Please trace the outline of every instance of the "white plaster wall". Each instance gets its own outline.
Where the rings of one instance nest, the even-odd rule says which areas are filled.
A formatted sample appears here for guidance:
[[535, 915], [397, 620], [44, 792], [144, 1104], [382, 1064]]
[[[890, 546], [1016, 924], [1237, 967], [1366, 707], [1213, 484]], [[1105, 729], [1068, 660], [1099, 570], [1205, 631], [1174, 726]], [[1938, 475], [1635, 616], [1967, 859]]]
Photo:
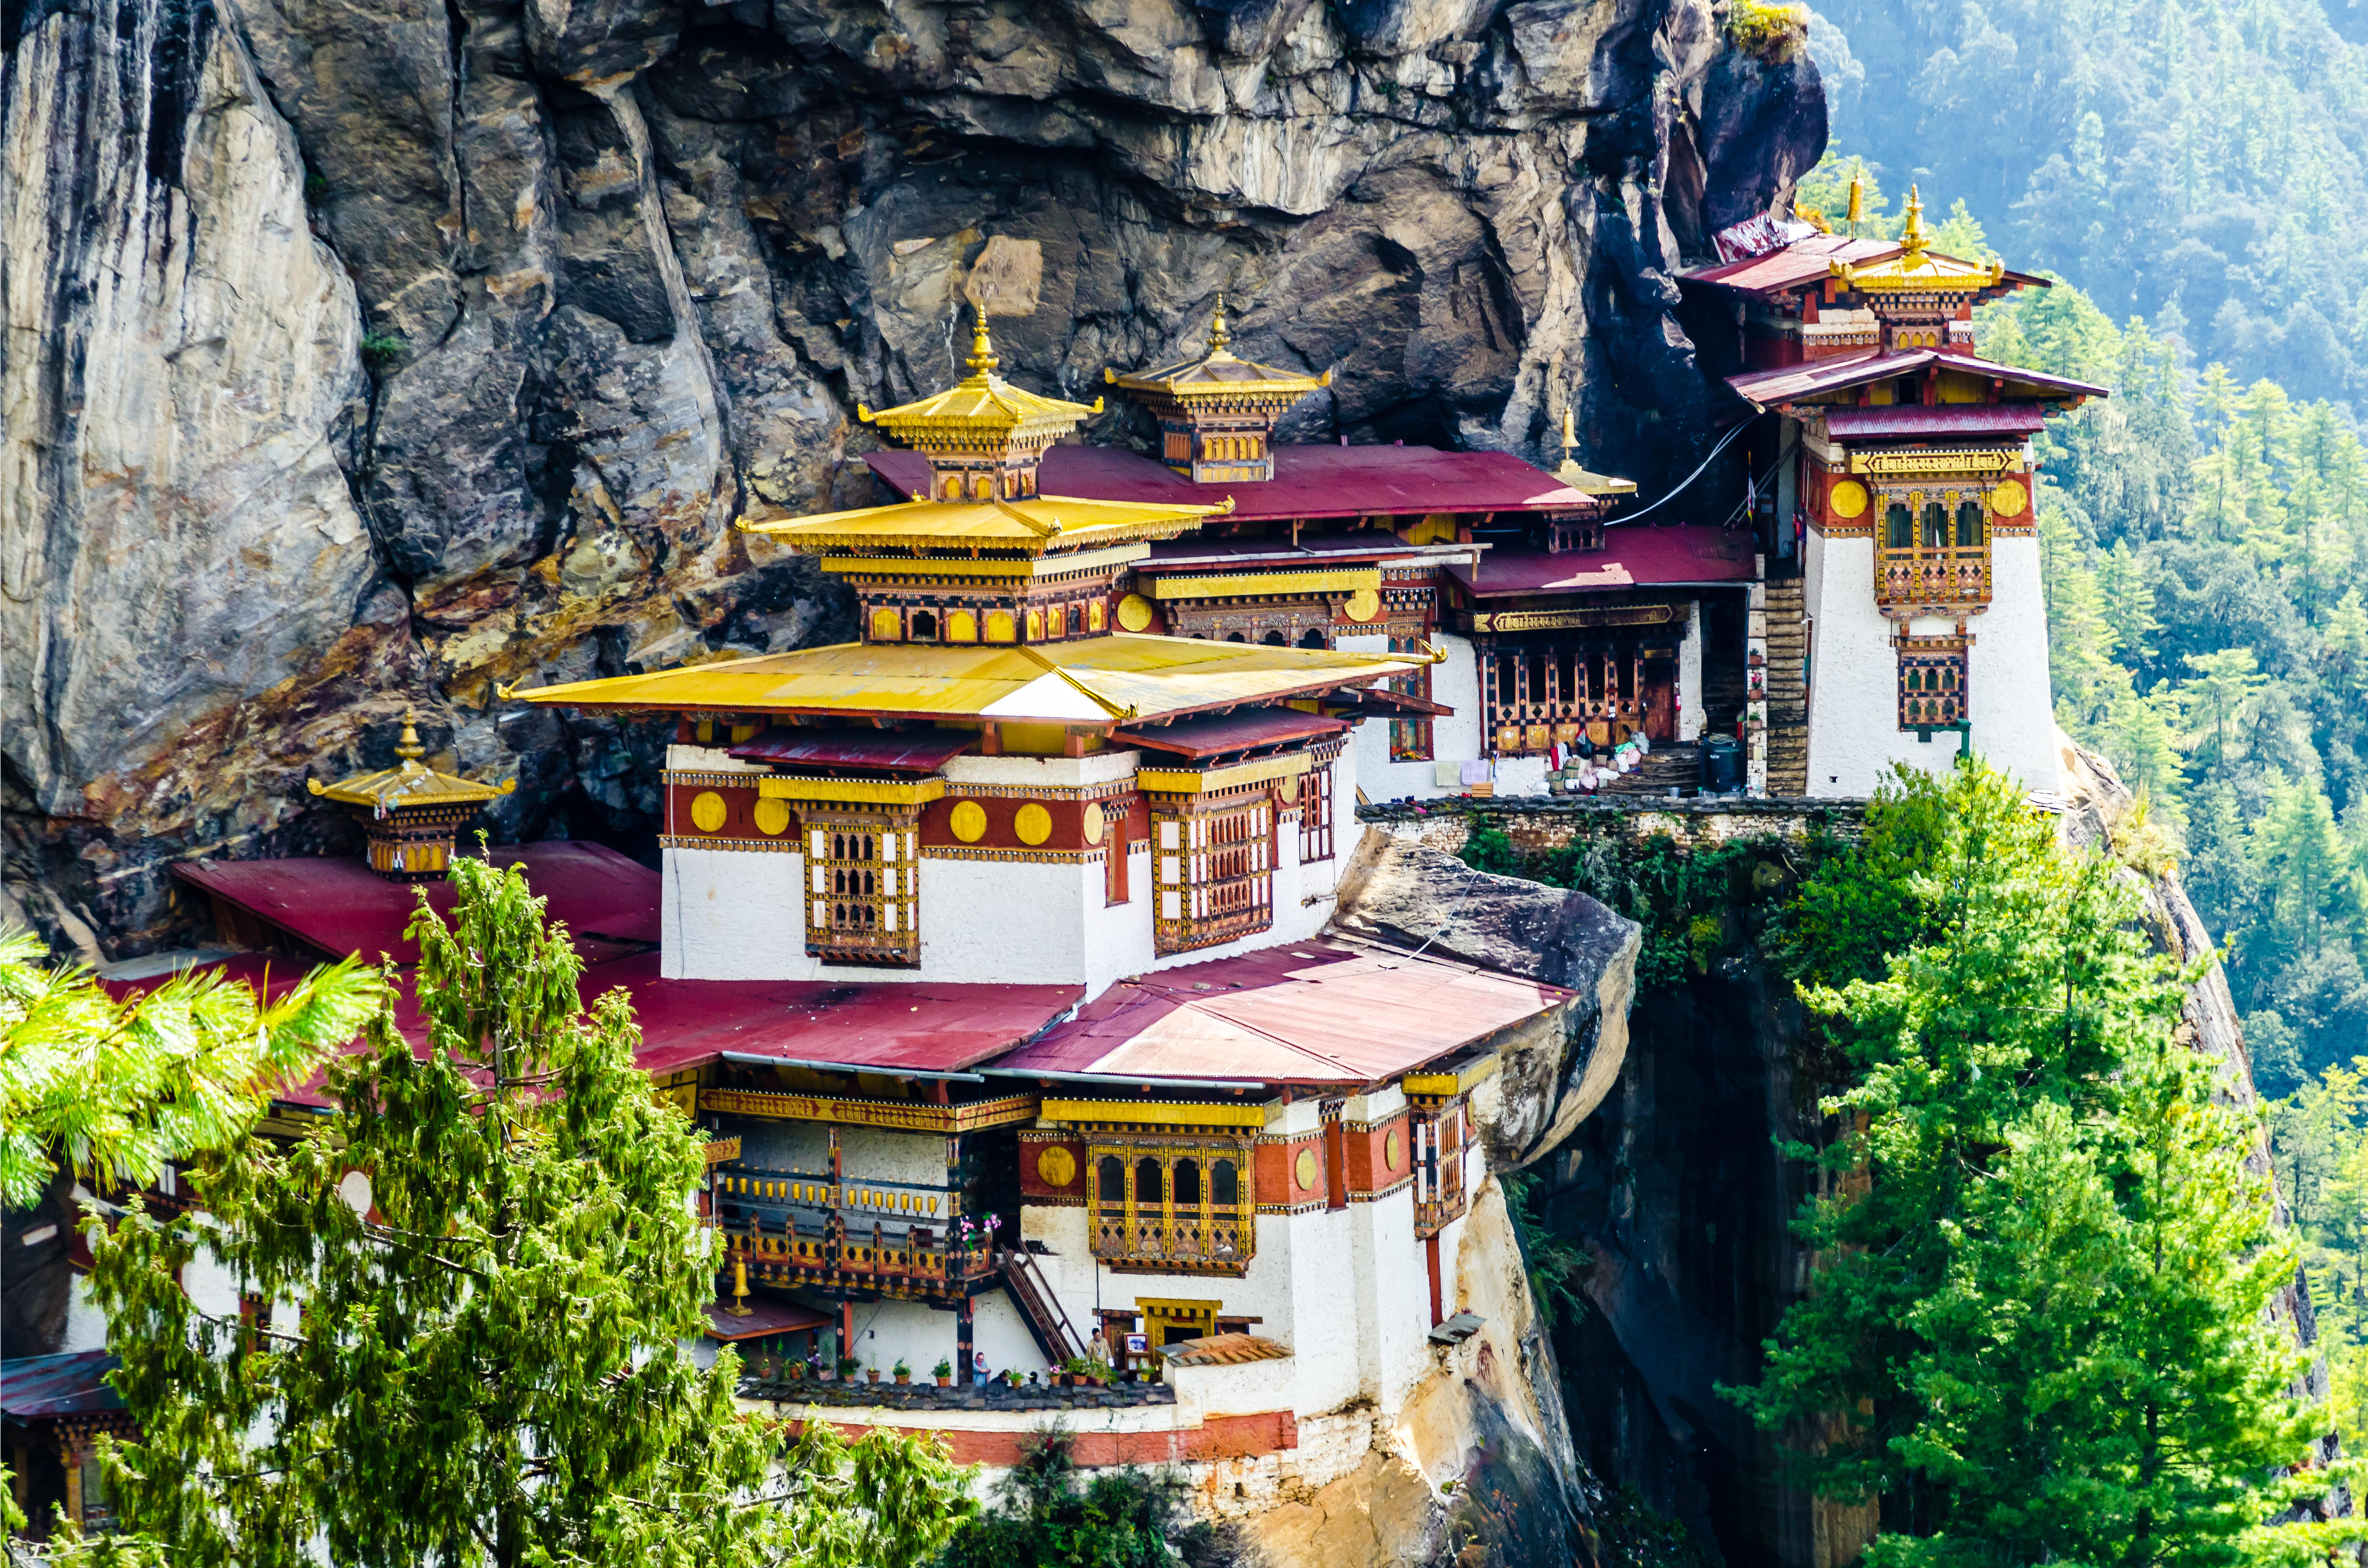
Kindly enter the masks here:
[[[853, 1354], [868, 1368], [878, 1365], [883, 1384], [893, 1382], [893, 1368], [900, 1356], [908, 1360], [915, 1383], [932, 1383], [931, 1369], [940, 1357], [951, 1362], [958, 1359], [958, 1317], [952, 1310], [940, 1310], [915, 1301], [884, 1300], [877, 1302], [855, 1302]], [[817, 1298], [807, 1303], [836, 1316], [837, 1304]], [[990, 1347], [989, 1359], [996, 1368], [1006, 1364]]]
[[1703, 727], [1702, 669], [1702, 607], [1699, 601], [1690, 601], [1686, 606], [1686, 628], [1679, 647], [1677, 738], [1680, 743], [1699, 740]]
[[[662, 972], [669, 978], [1029, 983], [1083, 983], [1088, 1001], [1120, 978], [1314, 938], [1329, 924], [1339, 871], [1354, 841], [1358, 764], [1353, 746], [1332, 767], [1334, 856], [1302, 866], [1297, 815], [1277, 824], [1272, 927], [1228, 944], [1166, 957], [1154, 953], [1151, 852], [1147, 844], [1130, 857], [1128, 903], [1107, 904], [1105, 867], [1098, 861], [1028, 862], [945, 858], [924, 851], [918, 867], [922, 962], [915, 970], [826, 966], [805, 954], [802, 854], [678, 847], [664, 851]], [[965, 781], [1074, 787], [1132, 776], [1138, 754], [1131, 751], [1080, 758], [956, 757], [947, 771]]]
[[1353, 1228], [1356, 1205], [1345, 1210], [1317, 1211], [1292, 1216], [1260, 1216], [1260, 1261], [1267, 1256], [1270, 1228], [1289, 1267], [1288, 1329], [1278, 1333], [1278, 1314], [1268, 1313], [1265, 1334], [1292, 1348], [1298, 1369], [1295, 1411], [1304, 1415], [1331, 1410], [1364, 1391], [1359, 1338], [1343, 1331], [1347, 1316], [1340, 1297], [1344, 1284], [1356, 1278]]
[[1023, 1205], [1021, 1241], [1042, 1243], [1049, 1251], [1033, 1258], [1040, 1277], [1059, 1302], [1073, 1326], [1081, 1334], [1091, 1335], [1098, 1331], [1097, 1307], [1121, 1305], [1120, 1301], [1101, 1300], [1101, 1292], [1111, 1287], [1091, 1255], [1088, 1212], [1083, 1206]]
[[1983, 760], [2019, 779], [2027, 790], [2055, 790], [2058, 772], [2039, 540], [2034, 537], [1993, 538], [1993, 603], [1969, 624], [1975, 640], [1968, 653], [1974, 748]]
[[1117, 981], [1149, 971], [1155, 964], [1153, 917], [1152, 856], [1147, 840], [1130, 852], [1127, 869], [1128, 903], [1113, 905], [1105, 903], [1104, 866], [1089, 866], [1092, 881], [1087, 891], [1087, 906], [1084, 921], [1086, 1001], [1089, 1002]]
[[1549, 793], [1546, 779], [1549, 759], [1543, 756], [1512, 756], [1497, 759], [1494, 795], [1499, 797], [1540, 795]]
[[[1431, 699], [1456, 710], [1433, 721], [1433, 756], [1436, 761], [1477, 759], [1482, 754], [1480, 695], [1473, 644], [1468, 638], [1441, 631], [1433, 639], [1447, 658], [1431, 671]], [[1358, 757], [1357, 770], [1370, 798], [1379, 802], [1409, 796], [1426, 800], [1461, 792], [1462, 785], [1445, 789], [1435, 783], [1434, 762], [1391, 762], [1387, 724], [1382, 721], [1369, 721], [1358, 726], [1350, 749]], [[1386, 638], [1372, 639], [1385, 652]]]
[[[1890, 641], [1894, 626], [1877, 612], [1873, 584], [1874, 547], [1873, 539], [1812, 537], [1807, 584], [1816, 633], [1809, 733], [1809, 793], [1826, 797], [1868, 797], [1895, 763], [1941, 773], [1953, 765], [1960, 747], [1955, 732], [1935, 730], [1929, 743], [1897, 727], [1897, 657]], [[1967, 621], [1974, 641], [1967, 662], [1973, 749], [1978, 756], [2035, 788], [2053, 788], [2056, 767], [2037, 540], [2002, 537], [1992, 541], [1993, 600], [1988, 609]]]
[[[917, 1134], [852, 1125], [840, 1128], [843, 1167], [850, 1181], [896, 1181], [943, 1186], [947, 1178], [946, 1152], [948, 1140], [940, 1134]], [[933, 1222], [941, 1229], [943, 1214]]]
[[[805, 930], [802, 890], [805, 861], [800, 854], [674, 847], [663, 850], [661, 972], [666, 979], [807, 980], [820, 978], [823, 967], [804, 951]], [[877, 978], [898, 971], [868, 970], [867, 974]], [[923, 873], [923, 899], [927, 901], [928, 878]]]
[[[1075, 983], [1085, 980], [1087, 971], [1085, 921], [1088, 898], [1095, 916], [1104, 915], [1103, 867], [1095, 861], [1026, 862], [936, 858], [925, 854], [920, 864], [918, 916], [922, 960], [916, 971], [864, 971], [865, 977], [905, 978], [941, 983]], [[1129, 919], [1138, 907], [1132, 903], [1106, 913]]]

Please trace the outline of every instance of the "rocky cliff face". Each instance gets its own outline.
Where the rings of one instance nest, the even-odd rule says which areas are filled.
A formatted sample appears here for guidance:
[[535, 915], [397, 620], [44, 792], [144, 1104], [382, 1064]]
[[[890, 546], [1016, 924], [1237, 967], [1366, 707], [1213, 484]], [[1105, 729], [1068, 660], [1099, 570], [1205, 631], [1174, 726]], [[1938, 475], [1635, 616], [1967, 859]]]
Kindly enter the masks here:
[[[493, 688], [522, 676], [572, 677], [846, 636], [848, 607], [798, 562], [729, 528], [738, 512], [869, 499], [853, 405], [895, 402], [954, 374], [960, 289], [992, 235], [1042, 258], [1036, 309], [998, 324], [1007, 371], [1024, 384], [1090, 397], [1103, 366], [1141, 364], [1196, 338], [1223, 289], [1245, 353], [1337, 374], [1286, 434], [1542, 449], [1566, 398], [1592, 452], [1651, 483], [1703, 447], [1708, 387], [1676, 317], [1671, 269], [1704, 252], [1707, 233], [1781, 200], [1823, 143], [1823, 104], [1807, 58], [1770, 64], [1727, 48], [1710, 0], [29, 0], [7, 10], [1, 103], [0, 606], [9, 882], [51, 935], [123, 955], [186, 935], [160, 867], [173, 855], [303, 852], [352, 834], [302, 792], [304, 773], [386, 764], [401, 707], [419, 702], [438, 764], [521, 784], [491, 819], [500, 836], [645, 834], [655, 811], [656, 745], [647, 733], [503, 708]], [[1115, 408], [1087, 437], [1121, 442], [1144, 434]]]

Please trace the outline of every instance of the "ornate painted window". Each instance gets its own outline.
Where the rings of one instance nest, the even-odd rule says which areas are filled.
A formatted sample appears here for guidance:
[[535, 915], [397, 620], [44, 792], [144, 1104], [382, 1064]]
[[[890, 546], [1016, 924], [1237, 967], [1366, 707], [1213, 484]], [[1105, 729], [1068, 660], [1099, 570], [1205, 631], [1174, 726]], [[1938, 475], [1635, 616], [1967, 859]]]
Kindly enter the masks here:
[[[1434, 760], [1433, 722], [1428, 717], [1416, 719], [1398, 719], [1390, 721], [1390, 760], [1425, 762]], [[1394, 692], [1429, 701], [1431, 695], [1431, 666], [1427, 662], [1388, 680], [1387, 687]], [[1389, 647], [1393, 653], [1414, 654], [1425, 652], [1421, 636], [1392, 633]]]
[[1898, 645], [1898, 725], [1903, 730], [1954, 725], [1967, 719], [1967, 641], [1964, 637], [1904, 638]]
[[1152, 815], [1155, 942], [1159, 954], [1178, 953], [1224, 942], [1271, 927], [1277, 813], [1270, 790], [1264, 784], [1212, 794], [1156, 796]]
[[803, 814], [807, 871], [807, 953], [832, 963], [906, 966], [921, 961], [917, 925], [917, 813], [861, 812], [826, 807], [808, 808]]
[[1459, 1098], [1439, 1098], [1408, 1095], [1413, 1109], [1409, 1119], [1417, 1238], [1435, 1235], [1465, 1212], [1467, 1207], [1463, 1170], [1466, 1133], [1464, 1103]]
[[1886, 526], [1875, 567], [1876, 597], [1882, 606], [1940, 613], [1977, 609], [1989, 602], [1992, 592], [1985, 506], [1975, 480], [1944, 481], [1939, 488], [1919, 488], [1890, 494], [1886, 509]]
[[1333, 796], [1335, 773], [1329, 762], [1300, 778], [1300, 860], [1302, 864], [1331, 859], [1334, 855]]
[[1109, 1263], [1156, 1272], [1243, 1273], [1256, 1249], [1255, 1212], [1250, 1142], [1247, 1139], [1205, 1137], [1092, 1142], [1087, 1154], [1093, 1256]]

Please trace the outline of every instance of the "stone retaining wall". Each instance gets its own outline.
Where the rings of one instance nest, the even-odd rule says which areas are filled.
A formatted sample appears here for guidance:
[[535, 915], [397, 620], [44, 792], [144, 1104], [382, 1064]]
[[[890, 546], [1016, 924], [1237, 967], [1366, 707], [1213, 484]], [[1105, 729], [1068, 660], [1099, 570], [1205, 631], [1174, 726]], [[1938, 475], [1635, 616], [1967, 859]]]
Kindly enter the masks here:
[[1735, 839], [1773, 835], [1798, 841], [1823, 831], [1854, 841], [1863, 831], [1865, 801], [1819, 799], [1720, 798], [1677, 799], [1518, 797], [1499, 800], [1476, 799], [1360, 808], [1359, 821], [1396, 839], [1458, 855], [1476, 824], [1502, 830], [1520, 850], [1531, 853], [1565, 846], [1577, 839], [1608, 836], [1636, 845], [1665, 835], [1684, 847], [1712, 847]]

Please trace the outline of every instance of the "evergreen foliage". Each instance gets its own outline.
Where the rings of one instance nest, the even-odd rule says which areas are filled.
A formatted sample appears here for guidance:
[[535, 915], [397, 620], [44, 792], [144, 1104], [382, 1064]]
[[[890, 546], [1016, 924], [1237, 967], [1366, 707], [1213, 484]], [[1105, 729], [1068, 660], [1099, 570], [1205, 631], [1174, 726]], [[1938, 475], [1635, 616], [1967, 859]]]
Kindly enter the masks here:
[[2106, 755], [2181, 852], [2186, 884], [2207, 925], [2229, 945], [2228, 980], [2244, 1018], [2258, 1083], [2279, 1096], [2368, 1045], [2368, 610], [2355, 584], [2368, 566], [2368, 453], [2342, 412], [2323, 402], [2298, 407], [2275, 382], [2239, 388], [2219, 365], [2187, 375], [2175, 349], [2136, 321], [2117, 329], [2079, 290], [2061, 282], [1983, 309], [1976, 322], [1982, 351], [2004, 360], [2091, 379], [2114, 388], [2115, 397], [2055, 420], [2038, 440], [2043, 481], [2038, 497], [2056, 718], [2069, 734]]
[[1826, 80], [1836, 138], [1865, 153], [1896, 194], [1918, 179], [1933, 215], [1941, 190], [1967, 201], [2017, 267], [2053, 269], [2077, 280], [2117, 319], [2138, 312], [2190, 344], [2198, 361], [2226, 361], [2246, 379], [2271, 376], [2302, 400], [2356, 396], [2368, 368], [2368, 286], [2354, 258], [2368, 239], [2368, 8], [2346, 0], [1997, 0], [1942, 5], [1882, 0], [1819, 0], [1807, 41]]
[[2253, 1124], [2215, 1097], [2213, 1070], [2175, 1038], [2186, 982], [2141, 936], [2135, 896], [2110, 859], [2067, 852], [2010, 780], [1971, 765], [1942, 779], [1903, 769], [1877, 795], [1860, 851], [1827, 858], [1801, 890], [1783, 959], [1845, 1072], [1823, 1107], [1839, 1133], [1827, 1148], [1792, 1150], [1822, 1172], [1798, 1228], [1823, 1261], [1816, 1290], [1787, 1311], [1757, 1387], [1727, 1391], [1768, 1430], [1817, 1436], [1797, 1452], [1803, 1479], [1834, 1498], [1879, 1497], [1883, 1528], [1870, 1563], [2220, 1562], [2324, 1551], [2348, 1525], [2263, 1531], [2292, 1498], [2327, 1487], [2324, 1475], [2278, 1479], [2309, 1450], [2314, 1419], [2291, 1398], [2303, 1357], [2264, 1311], [2294, 1266], [2276, 1232], [2266, 1181], [2250, 1167]]
[[[928, 1560], [964, 1509], [965, 1478], [937, 1451], [878, 1434], [848, 1449], [824, 1422], [794, 1439], [734, 1405], [739, 1364], [728, 1348], [703, 1372], [686, 1349], [713, 1289], [716, 1246], [689, 1203], [704, 1165], [699, 1131], [632, 1065], [638, 1035], [621, 991], [584, 1008], [576, 988], [581, 967], [564, 928], [547, 926], [521, 875], [462, 858], [450, 927], [423, 904], [409, 931], [422, 952], [416, 995], [431, 1047], [416, 1055], [384, 1006], [369, 1026], [369, 1050], [331, 1068], [335, 1116], [290, 1148], [252, 1139], [194, 1175], [199, 1210], [167, 1221], [136, 1209], [109, 1234], [95, 1224], [93, 1290], [123, 1366], [114, 1377], [141, 1436], [109, 1451], [108, 1472], [120, 1521], [179, 1562], [289, 1568], [320, 1560], [369, 1566], [585, 1563], [889, 1568]], [[240, 1319], [200, 1312], [179, 1281], [203, 1254], [256, 1306]]]
[[350, 1040], [380, 1000], [378, 975], [348, 961], [314, 971], [275, 1002], [264, 1003], [251, 988], [211, 973], [180, 975], [128, 1002], [117, 1001], [86, 966], [48, 966], [38, 937], [14, 929], [0, 932], [0, 1201], [19, 1209], [33, 1207], [60, 1167], [108, 1192], [155, 1181], [165, 1164], [228, 1146], [245, 1136], [273, 1093], [308, 1077], [330, 1051]]
[[954, 1534], [939, 1561], [939, 1568], [1194, 1568], [1230, 1555], [1216, 1531], [1205, 1522], [1181, 1527], [1180, 1483], [1172, 1477], [1140, 1470], [1103, 1471], [1086, 1480], [1075, 1460], [1075, 1434], [1056, 1427], [1023, 1438], [1021, 1460], [1008, 1473], [1002, 1505], [971, 1518]]

